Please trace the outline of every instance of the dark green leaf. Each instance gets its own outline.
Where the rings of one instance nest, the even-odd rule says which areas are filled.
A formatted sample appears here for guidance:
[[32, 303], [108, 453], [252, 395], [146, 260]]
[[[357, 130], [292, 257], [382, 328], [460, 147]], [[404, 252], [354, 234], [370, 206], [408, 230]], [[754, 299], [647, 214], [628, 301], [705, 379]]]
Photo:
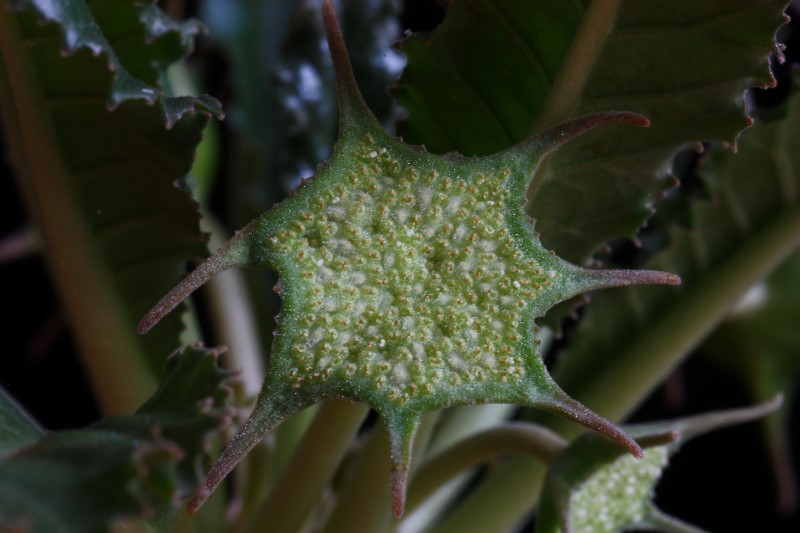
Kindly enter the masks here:
[[[581, 397], [600, 380], [609, 380], [609, 386], [637, 375], [642, 387], [635, 395], [640, 398], [679, 360], [716, 325], [750, 285], [783, 261], [797, 246], [800, 222], [800, 100], [796, 96], [791, 102], [789, 117], [779, 122], [757, 124], [742, 136], [737, 155], [722, 147], [713, 148], [707, 155], [701, 168], [711, 199], [692, 203], [692, 228], [674, 230], [670, 248], [653, 258], [650, 267], [662, 268], [680, 275], [684, 283], [678, 291], [664, 291], [657, 287], [627, 288], [616, 294], [597, 293], [587, 311], [585, 319], [569, 348], [563, 355], [554, 373], [567, 390]], [[641, 351], [640, 341], [662, 328], [662, 334], [688, 343], [681, 352], [654, 361]], [[689, 337], [686, 327], [698, 323], [701, 318], [712, 321]], [[721, 306], [716, 314], [705, 314], [704, 305]], [[686, 322], [683, 330], [673, 329], [676, 318]], [[785, 331], [777, 335], [775, 342], [786, 342]], [[592, 396], [608, 394], [595, 389]], [[619, 368], [625, 368], [625, 378], [620, 377]]]
[[[176, 186], [191, 167], [194, 151], [206, 123], [213, 116], [222, 116], [217, 102], [210, 98], [166, 98], [155, 82], [165, 65], [188, 52], [197, 25], [170, 23], [151, 6], [138, 6], [133, 2], [94, 2], [91, 9], [83, 1], [59, 2], [28, 0], [11, 3], [15, 12], [0, 11], [2, 29], [0, 73], [5, 133], [15, 149], [11, 152], [30, 212], [37, 225], [65, 307], [77, 329], [80, 344], [107, 408], [120, 411], [131, 408], [144, 398], [161, 364], [161, 356], [177, 348], [181, 322], [180, 315], [154, 337], [137, 339], [133, 335], [135, 320], [182, 273], [188, 260], [205, 256], [205, 244], [199, 231], [197, 208], [187, 193]], [[129, 386], [123, 382], [109, 383], [117, 373], [108, 372], [102, 360], [115, 353], [130, 371], [127, 380], [141, 383], [113, 406], [102, 387], [107, 384], [111, 396]]]
[[43, 431], [30, 415], [10, 396], [4, 388], [0, 387], [0, 457], [32, 443], [40, 438]]
[[52, 433], [4, 458], [0, 463], [0, 529], [5, 531], [16, 526], [23, 526], [33, 532], [70, 532], [105, 531], [117, 520], [124, 518], [145, 518], [152, 515], [177, 517], [182, 498], [196, 488], [210, 442], [228, 423], [232, 414], [228, 403], [227, 374], [216, 365], [218, 352], [199, 348], [188, 348], [170, 357], [160, 386], [153, 398], [135, 414], [110, 417], [85, 429]]
[[616, 129], [589, 135], [558, 153], [537, 177], [530, 192], [530, 213], [534, 216], [543, 244], [568, 260], [581, 263], [607, 239], [619, 236], [633, 237], [661, 196], [674, 154], [688, 143], [711, 139], [732, 142], [748, 123], [743, 111], [745, 90], [750, 86], [771, 84], [768, 56], [775, 50], [773, 35], [782, 22], [786, 1], [721, 0], [699, 3], [689, 0], [585, 2], [542, 1], [532, 2], [458, 0], [449, 6], [444, 24], [427, 39], [417, 36], [403, 43], [410, 62], [395, 95], [410, 113], [404, 136], [437, 152], [455, 150], [468, 154], [488, 154], [568, 118], [592, 112], [614, 110], [636, 111], [650, 118], [653, 126], [645, 132]]

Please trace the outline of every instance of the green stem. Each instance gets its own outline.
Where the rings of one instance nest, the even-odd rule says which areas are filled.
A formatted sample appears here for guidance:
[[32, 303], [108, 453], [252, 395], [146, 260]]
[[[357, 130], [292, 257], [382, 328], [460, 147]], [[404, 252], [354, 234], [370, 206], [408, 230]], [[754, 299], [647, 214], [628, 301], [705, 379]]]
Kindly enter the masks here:
[[[725, 316], [749, 287], [765, 276], [800, 246], [800, 206], [794, 206], [776, 217], [774, 221], [755, 235], [712, 274], [692, 284], [691, 289], [656, 323], [651, 326], [637, 342], [602, 370], [585, 389], [568, 391], [577, 399], [611, 420], [619, 420], [632, 411], [688, 354]], [[489, 478], [444, 522], [436, 529], [437, 533], [453, 533], [470, 529], [488, 532], [510, 530], [536, 505], [544, 476], [544, 467], [527, 457], [516, 457], [506, 463]], [[554, 417], [547, 425], [569, 439], [582, 431], [582, 427]], [[555, 381], [562, 383], [567, 376], [560, 376], [556, 370]]]
[[298, 531], [309, 516], [309, 512], [319, 499], [321, 491], [329, 482], [341, 461], [368, 412], [368, 407], [362, 404], [355, 404], [349, 401], [336, 399], [324, 402], [320, 408], [317, 415], [261, 510], [251, 522], [249, 532], [254, 533], [264, 531], [264, 527], [268, 524], [271, 531]]
[[255, 514], [266, 499], [274, 484], [274, 473], [273, 458], [275, 450], [274, 440], [267, 438], [254, 447], [240, 465], [235, 474], [234, 480], [235, 485], [231, 492], [239, 496], [241, 509], [236, 518], [235, 524], [228, 529], [235, 532], [243, 532], [249, 524], [251, 517]]
[[[387, 430], [383, 423], [379, 423], [374, 429], [358, 456], [346, 481], [337, 494], [336, 508], [324, 528], [324, 533], [376, 533], [385, 531], [391, 520], [392, 498], [389, 481], [391, 468], [390, 447]], [[413, 453], [415, 459], [421, 456], [440, 412], [433, 412], [424, 416], [416, 435]], [[410, 479], [413, 479], [413, 471], [417, 462], [413, 459]]]
[[[517, 407], [509, 404], [488, 404], [472, 406], [455, 406], [443, 411], [432, 435], [427, 449], [422, 457], [422, 461], [426, 461], [432, 456], [473, 435], [506, 422], [511, 418]], [[427, 531], [462, 492], [465, 485], [469, 480], [469, 474], [465, 473], [451, 480], [413, 510], [407, 512], [398, 528], [399, 532]]]
[[391, 468], [390, 459], [390, 448], [386, 427], [381, 423], [376, 425], [357, 457], [349, 476], [337, 492], [336, 506], [322, 533], [335, 533], [345, 531], [352, 533], [377, 533], [382, 530], [372, 527], [376, 522], [383, 523], [390, 513], [390, 497], [389, 474]]
[[[692, 284], [676, 304], [622, 354], [616, 357], [582, 390], [569, 391], [580, 401], [590, 406], [601, 415], [619, 421], [632, 412], [645, 398], [725, 317], [749, 287], [766, 276], [800, 246], [800, 206], [796, 206], [779, 215], [767, 226], [752, 237], [733, 255], [710, 274]], [[569, 376], [561, 376], [557, 369], [554, 374], [556, 381], [568, 387]], [[571, 436], [578, 432], [568, 429], [566, 435]]]
[[548, 91], [546, 99], [529, 131], [532, 135], [563, 122], [572, 116], [577, 106], [589, 75], [614, 25], [621, 0], [593, 0], [588, 6], [578, 30], [559, 70]]
[[316, 404], [302, 411], [279, 426], [273, 435], [274, 443], [274, 453], [270, 464], [273, 483], [277, 481], [286, 467], [295, 455], [297, 447], [299, 446], [306, 434], [308, 429], [317, 417], [322, 404]]
[[[14, 14], [0, 8], [0, 75], [6, 79], [0, 85], [5, 121], [16, 121], [5, 125], [6, 138], [16, 138], [20, 141], [11, 144], [16, 149], [11, 155], [20, 177], [29, 215], [35, 220], [58, 292], [80, 346], [80, 352], [104, 412], [110, 414], [134, 411], [155, 389], [158, 379], [150, 370], [114, 284], [113, 277], [98, 248], [90, 226], [82, 210], [65, 161], [61, 153], [46, 99], [31, 58], [31, 49], [26, 46]], [[8, 107], [14, 107], [14, 113], [5, 113]]]
[[531, 455], [549, 464], [563, 451], [567, 444], [563, 438], [548, 429], [531, 423], [513, 422], [490, 429], [472, 436], [456, 444], [425, 462], [420, 469], [411, 486], [407, 502], [407, 511], [411, 512], [439, 488], [453, 477], [478, 465], [506, 453], [515, 453]]
[[487, 533], [503, 533], [514, 530], [538, 500], [544, 478], [545, 468], [541, 462], [529, 456], [515, 456], [497, 469], [463, 501], [459, 507], [439, 525], [431, 530], [434, 533], [458, 533], [471, 530]]

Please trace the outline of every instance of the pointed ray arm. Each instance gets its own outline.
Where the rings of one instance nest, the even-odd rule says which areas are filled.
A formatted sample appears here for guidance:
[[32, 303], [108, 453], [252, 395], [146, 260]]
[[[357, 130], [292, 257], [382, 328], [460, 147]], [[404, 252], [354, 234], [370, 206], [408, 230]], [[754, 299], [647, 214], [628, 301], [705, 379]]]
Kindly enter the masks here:
[[263, 228], [269, 226], [265, 222], [265, 217], [259, 217], [241, 230], [190, 273], [151, 308], [140, 321], [137, 328], [138, 334], [145, 334], [163, 318], [168, 314], [197, 289], [218, 274], [230, 268], [237, 267], [253, 266], [257, 264], [268, 264], [263, 258], [254, 258], [252, 253], [254, 239], [260, 242], [263, 248], [268, 242]]
[[527, 138], [515, 145], [497, 154], [486, 157], [499, 167], [510, 165], [526, 168], [530, 173], [528, 180], [532, 179], [532, 172], [540, 163], [545, 156], [553, 152], [570, 141], [590, 131], [602, 126], [618, 124], [626, 124], [641, 127], [649, 127], [650, 121], [644, 116], [637, 113], [621, 111], [609, 111], [596, 113], [576, 118]]
[[328, 45], [334, 68], [337, 87], [339, 109], [340, 133], [347, 126], [363, 126], [369, 126], [365, 129], [381, 129], [380, 124], [368, 107], [357, 85], [343, 36], [332, 0], [323, 0], [323, 19], [326, 32]]
[[667, 272], [651, 270], [636, 270], [616, 269], [602, 270], [582, 269], [586, 276], [585, 286], [580, 288], [580, 293], [591, 290], [638, 285], [679, 285], [682, 279], [677, 275]]
[[622, 446], [637, 459], [641, 459], [644, 455], [641, 446], [619, 426], [602, 417], [565, 393], [554, 381], [550, 380], [549, 389], [544, 395], [540, 393], [533, 400], [531, 406], [564, 416], [586, 427], [605, 435]]
[[260, 394], [255, 407], [245, 423], [228, 443], [205, 477], [200, 487], [189, 502], [187, 510], [190, 515], [194, 515], [222, 481], [264, 437], [283, 422], [313, 402], [284, 392], [276, 383], [265, 383]]

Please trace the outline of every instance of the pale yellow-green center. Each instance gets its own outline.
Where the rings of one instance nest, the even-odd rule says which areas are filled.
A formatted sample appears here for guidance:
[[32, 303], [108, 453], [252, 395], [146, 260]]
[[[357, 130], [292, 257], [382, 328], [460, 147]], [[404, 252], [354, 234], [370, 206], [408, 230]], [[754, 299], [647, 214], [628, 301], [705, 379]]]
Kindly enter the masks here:
[[469, 176], [447, 176], [430, 169], [404, 168], [367, 135], [354, 151], [358, 169], [346, 176], [347, 184], [336, 186], [314, 198], [312, 208], [303, 212], [271, 242], [278, 251], [287, 255], [302, 279], [301, 331], [292, 340], [293, 367], [287, 378], [298, 388], [307, 380], [341, 379], [370, 382], [386, 392], [386, 399], [402, 404], [411, 396], [472, 381], [520, 379], [524, 374], [524, 365], [513, 349], [519, 339], [519, 324], [524, 311], [542, 285], [551, 283], [557, 273], [540, 271], [535, 260], [525, 257], [507, 230], [505, 220], [508, 170]]
[[655, 485], [668, 461], [668, 451], [666, 446], [646, 449], [644, 459], [636, 459], [629, 455], [622, 455], [613, 462], [599, 471], [573, 493], [570, 498], [570, 510], [571, 524], [574, 531], [597, 533], [614, 533], [638, 525], [646, 518]]

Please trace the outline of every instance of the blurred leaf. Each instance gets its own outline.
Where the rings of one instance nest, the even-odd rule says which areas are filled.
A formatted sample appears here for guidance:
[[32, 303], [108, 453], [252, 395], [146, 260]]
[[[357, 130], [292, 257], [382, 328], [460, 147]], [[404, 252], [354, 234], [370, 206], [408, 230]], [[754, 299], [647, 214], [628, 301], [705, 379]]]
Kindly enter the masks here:
[[530, 2], [457, 0], [448, 4], [444, 22], [429, 35], [413, 35], [398, 46], [407, 55], [408, 64], [393, 94], [409, 113], [408, 122], [402, 125], [401, 132], [408, 142], [424, 143], [428, 150], [439, 153], [457, 151], [466, 155], [485, 155], [497, 152], [527, 137], [533, 123], [562, 64], [584, 16], [589, 1], [567, 2], [552, 0]]
[[700, 348], [700, 352], [713, 358], [715, 362], [734, 371], [748, 386], [754, 399], [759, 402], [781, 392], [787, 396], [787, 403], [772, 416], [764, 420], [764, 428], [771, 455], [780, 508], [788, 512], [797, 508], [797, 481], [794, 476], [789, 420], [790, 411], [797, 394], [798, 377], [800, 372], [800, 253], [795, 253], [767, 279], [751, 288], [728, 319], [722, 323]]
[[[233, 226], [242, 225], [265, 210], [298, 185], [300, 179], [311, 176], [316, 166], [328, 157], [336, 136], [337, 115], [332, 64], [327, 51], [320, 13], [322, 0], [286, 0], [268, 3], [243, 0], [215, 0], [202, 2], [202, 16], [211, 29], [210, 37], [223, 47], [232, 66], [231, 83], [235, 98], [230, 104], [231, 123], [238, 129], [241, 156], [233, 173], [234, 184], [230, 208]], [[390, 46], [400, 31], [396, 20], [398, 0], [350, 0], [341, 4], [341, 16], [356, 73], [367, 100], [379, 119], [386, 122], [391, 117], [392, 103], [385, 88], [396, 80], [403, 59]]]
[[[189, 170], [203, 128], [212, 116], [222, 116], [218, 103], [210, 98], [166, 98], [154, 83], [165, 65], [187, 53], [198, 25], [170, 23], [152, 6], [129, 1], [92, 3], [93, 12], [83, 1], [61, 2], [22, 0], [11, 3], [16, 13], [0, 10], [0, 90], [5, 131], [29, 211], [43, 236], [46, 253], [81, 346], [106, 407], [121, 412], [141, 401], [161, 366], [160, 355], [176, 349], [182, 320], [178, 314], [154, 336], [135, 337], [135, 320], [181, 275], [188, 260], [205, 256], [205, 245], [199, 231], [197, 208], [187, 193], [175, 187]], [[128, 368], [127, 381], [141, 382], [139, 387], [112, 380], [120, 372], [108, 372], [108, 354], [117, 354], [116, 364]], [[108, 400], [117, 393], [122, 399]]]
[[43, 431], [40, 427], [22, 407], [8, 394], [4, 388], [0, 387], [0, 458], [39, 439]]
[[35, 443], [19, 450], [0, 461], [0, 528], [4, 531], [18, 527], [31, 532], [69, 532], [106, 531], [114, 521], [127, 517], [157, 517], [169, 524], [177, 520], [182, 498], [197, 488], [210, 440], [229, 423], [231, 412], [228, 402], [227, 374], [217, 366], [218, 351], [193, 347], [173, 354], [167, 362], [161, 384], [153, 397], [135, 414], [111, 417], [81, 430], [54, 432], [42, 437]]
[[772, 84], [768, 58], [775, 49], [773, 35], [783, 21], [784, 0], [718, 0], [699, 3], [688, 0], [573, 2], [550, 0], [531, 2], [458, 0], [449, 5], [444, 23], [427, 38], [415, 35], [401, 45], [410, 62], [394, 95], [410, 114], [402, 133], [409, 142], [422, 143], [437, 153], [454, 150], [470, 155], [493, 153], [534, 133], [571, 117], [607, 110], [635, 111], [649, 117], [653, 126], [645, 133], [620, 128], [587, 136], [554, 155], [546, 169], [538, 174], [529, 193], [530, 210], [544, 245], [569, 261], [583, 262], [607, 239], [619, 236], [634, 237], [665, 187], [665, 179], [675, 153], [688, 143], [714, 139], [733, 143], [749, 121], [743, 112], [745, 90], [750, 86]]

